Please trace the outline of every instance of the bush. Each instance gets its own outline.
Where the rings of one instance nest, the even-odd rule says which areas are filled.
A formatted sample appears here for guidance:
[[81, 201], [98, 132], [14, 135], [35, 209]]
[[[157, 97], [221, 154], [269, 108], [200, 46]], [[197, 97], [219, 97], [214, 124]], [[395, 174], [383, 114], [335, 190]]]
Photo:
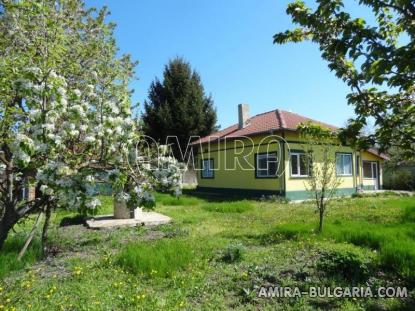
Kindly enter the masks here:
[[390, 169], [385, 171], [384, 182], [384, 188], [388, 189], [401, 190], [407, 190], [411, 191], [415, 190], [415, 168], [408, 168], [407, 170], [403, 169], [399, 170], [394, 170]]
[[207, 203], [203, 205], [202, 204], [202, 209], [213, 212], [226, 213], [242, 213], [253, 209], [253, 205], [249, 202], [245, 200], [241, 201], [231, 202]]
[[317, 269], [331, 276], [339, 276], [351, 282], [359, 282], [367, 280], [371, 273], [373, 266], [373, 256], [368, 256], [368, 254], [363, 252], [355, 247], [348, 245], [338, 245], [330, 247], [332, 248], [324, 250], [320, 253], [320, 257], [317, 263]]
[[143, 273], [149, 276], [168, 277], [178, 270], [185, 268], [191, 261], [194, 257], [191, 250], [191, 246], [183, 240], [175, 239], [162, 239], [151, 243], [135, 242], [129, 244], [123, 248], [117, 257], [116, 262], [117, 264], [134, 273], [139, 274]]
[[227, 247], [223, 252], [221, 258], [221, 260], [225, 262], [230, 263], [236, 262], [241, 260], [243, 256], [244, 250], [243, 246], [240, 244], [237, 244], [233, 245], [228, 245]]

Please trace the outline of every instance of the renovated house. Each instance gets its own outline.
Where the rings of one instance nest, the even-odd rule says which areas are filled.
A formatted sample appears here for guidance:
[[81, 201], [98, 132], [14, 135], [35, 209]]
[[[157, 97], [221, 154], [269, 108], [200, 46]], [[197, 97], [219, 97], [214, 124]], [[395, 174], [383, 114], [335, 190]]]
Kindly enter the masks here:
[[[235, 192], [259, 196], [274, 194], [284, 196], [292, 200], [311, 198], [306, 189], [306, 181], [309, 176], [309, 169], [303, 160], [306, 155], [304, 149], [306, 142], [301, 140], [297, 127], [301, 123], [311, 122], [335, 130], [336, 127], [290, 112], [278, 109], [250, 117], [248, 114], [249, 106], [241, 103], [238, 107], [238, 123], [196, 141], [192, 143], [195, 154], [195, 165], [197, 169], [198, 189], [203, 190], [228, 193]], [[382, 166], [387, 157], [373, 149], [357, 151], [348, 146], [341, 146], [335, 151], [336, 163], [336, 174], [342, 180], [336, 195], [350, 195], [360, 189], [371, 190], [382, 189]]]

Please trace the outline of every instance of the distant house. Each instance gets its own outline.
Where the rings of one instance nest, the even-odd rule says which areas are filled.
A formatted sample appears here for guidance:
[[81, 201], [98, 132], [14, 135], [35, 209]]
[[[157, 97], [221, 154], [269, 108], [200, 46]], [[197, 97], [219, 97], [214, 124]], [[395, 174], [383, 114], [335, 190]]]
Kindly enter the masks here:
[[[249, 117], [247, 105], [238, 105], [239, 122], [222, 130], [200, 139], [192, 143], [196, 154], [196, 166], [199, 170], [197, 176], [199, 189], [227, 193], [238, 192], [243, 194], [262, 195], [274, 194], [284, 196], [290, 199], [308, 199], [310, 194], [306, 192], [305, 182], [309, 176], [309, 172], [304, 160], [305, 152], [303, 148], [305, 142], [300, 139], [297, 128], [300, 123], [311, 122], [335, 130], [336, 127], [290, 112], [279, 109]], [[363, 151], [357, 151], [348, 146], [340, 146], [336, 152], [336, 172], [342, 179], [337, 195], [349, 195], [360, 189], [382, 189], [383, 164], [387, 157], [373, 149]]]

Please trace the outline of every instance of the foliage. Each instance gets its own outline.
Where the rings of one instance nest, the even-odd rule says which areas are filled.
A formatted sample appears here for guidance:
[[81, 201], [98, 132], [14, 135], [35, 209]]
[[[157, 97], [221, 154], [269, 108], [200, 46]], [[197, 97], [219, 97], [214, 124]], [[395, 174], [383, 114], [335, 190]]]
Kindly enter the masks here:
[[[318, 44], [323, 57], [329, 64], [329, 68], [350, 87], [352, 92], [348, 96], [348, 102], [355, 107], [357, 118], [350, 120], [347, 128], [343, 131], [342, 138], [357, 145], [360, 149], [379, 144], [383, 150], [396, 145], [402, 149], [404, 158], [413, 158], [415, 153], [415, 107], [413, 95], [415, 91], [415, 69], [413, 48], [415, 36], [415, 5], [413, 1], [377, 0], [358, 0], [359, 4], [370, 9], [374, 17], [374, 21], [368, 22], [360, 17], [354, 17], [346, 10], [343, 0], [317, 0], [317, 6], [312, 10], [303, 1], [298, 0], [288, 5], [287, 11], [298, 28], [279, 33], [274, 36], [274, 43], [280, 44], [310, 40]], [[370, 118], [374, 118], [376, 131], [366, 136], [359, 136]]]
[[229, 202], [207, 203], [202, 205], [201, 208], [207, 211], [213, 212], [224, 213], [241, 213], [252, 210], [253, 208], [253, 204], [248, 201], [244, 200], [242, 201]]
[[[3, 177], [1, 183], [0, 208], [5, 211], [2, 217], [0, 247], [12, 226], [29, 212], [45, 208], [48, 215], [52, 206], [60, 206], [81, 211], [93, 210], [101, 204], [92, 195], [96, 172], [113, 168], [121, 164], [120, 152], [128, 150], [136, 136], [135, 125], [132, 119], [128, 85], [135, 65], [127, 55], [118, 57], [113, 33], [114, 25], [106, 23], [104, 19], [108, 13], [106, 9], [98, 11], [85, 9], [82, 1], [1, 1], [0, 30], [0, 49], [3, 53], [0, 68], [0, 124], [1, 140], [0, 160], [3, 164], [0, 173]], [[37, 197], [30, 201], [19, 196], [26, 184], [36, 187]]]
[[196, 71], [192, 70], [190, 64], [181, 58], [175, 58], [166, 65], [164, 70], [162, 83], [157, 79], [151, 84], [148, 99], [145, 103], [145, 111], [143, 117], [144, 127], [144, 133], [157, 142], [163, 144], [167, 144], [168, 137], [173, 137], [168, 142], [172, 147], [174, 156], [181, 161], [188, 160], [185, 156], [189, 142], [193, 136], [205, 136], [216, 130], [216, 112], [211, 97], [205, 95], [200, 76]]
[[[129, 83], [134, 74], [135, 64], [127, 54], [119, 56], [113, 33], [115, 25], [105, 22], [107, 10], [86, 9], [81, 0], [39, 1], [2, 1], [0, 5], [0, 49], [3, 53], [0, 68], [0, 164], [1, 185], [0, 190], [0, 248], [6, 238], [9, 231], [17, 222], [31, 212], [42, 210], [47, 215], [44, 227], [45, 238], [52, 207], [63, 207], [76, 210], [83, 215], [95, 210], [102, 204], [94, 194], [94, 184], [97, 176], [114, 184], [114, 189], [120, 190], [118, 194], [129, 201], [130, 205], [155, 205], [149, 191], [154, 184], [180, 192], [180, 183], [175, 163], [163, 156], [149, 169], [140, 161], [136, 153], [134, 159], [141, 163], [141, 169], [131, 170], [128, 162], [130, 154], [141, 141], [135, 122], [132, 118]], [[36, 187], [36, 198], [29, 199], [21, 197], [22, 189], [28, 185]]]
[[303, 147], [307, 156], [303, 161], [307, 162], [302, 164], [309, 168], [309, 176], [305, 184], [307, 191], [311, 194], [311, 198], [315, 201], [317, 211], [319, 215], [319, 224], [318, 231], [322, 232], [324, 218], [326, 211], [331, 199], [335, 196], [336, 192], [342, 181], [336, 174], [336, 154], [335, 152], [340, 145], [337, 134], [331, 130], [314, 124], [308, 123], [299, 125], [300, 137], [307, 142]]
[[329, 249], [325, 249], [321, 251], [319, 259], [317, 263], [317, 269], [329, 275], [338, 276], [351, 282], [359, 282], [367, 280], [373, 271], [373, 255], [369, 257], [350, 245], [338, 245]]
[[231, 244], [226, 247], [226, 249], [222, 252], [221, 259], [221, 260], [227, 263], [233, 263], [241, 260], [243, 256], [244, 250], [243, 246], [240, 244]]
[[190, 263], [193, 256], [189, 244], [182, 240], [176, 239], [154, 241], [151, 245], [140, 243], [132, 243], [124, 247], [118, 256], [117, 261], [118, 264], [136, 274], [144, 273], [149, 276], [156, 277], [165, 277], [172, 276], [177, 270], [185, 268]]
[[415, 165], [405, 167], [405, 166], [399, 168], [389, 169], [390, 168], [385, 169], [384, 177], [384, 188], [387, 189], [400, 190], [404, 190], [415, 191]]

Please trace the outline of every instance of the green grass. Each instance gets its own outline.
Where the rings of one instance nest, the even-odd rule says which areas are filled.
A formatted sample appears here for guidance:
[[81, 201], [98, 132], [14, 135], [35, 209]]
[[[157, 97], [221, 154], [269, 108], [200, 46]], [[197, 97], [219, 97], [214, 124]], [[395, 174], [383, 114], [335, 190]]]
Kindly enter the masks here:
[[154, 276], [165, 277], [173, 275], [173, 273], [188, 266], [193, 257], [193, 253], [188, 241], [177, 239], [169, 239], [165, 240], [158, 240], [150, 244], [146, 244], [138, 242], [131, 243], [122, 248], [116, 260], [117, 264], [130, 271], [136, 274], [145, 274], [148, 276]]
[[[23, 241], [15, 241], [21, 234], [12, 234], [7, 242], [9, 246], [0, 253], [0, 268], [3, 274], [0, 280], [0, 304], [9, 311], [14, 307], [18, 310], [195, 310], [312, 310], [316, 309], [357, 310], [411, 310], [415, 301], [411, 299], [349, 299], [304, 297], [300, 299], [259, 299], [253, 294], [247, 295], [242, 288], [252, 289], [262, 284], [292, 286], [304, 289], [310, 286], [366, 286], [366, 282], [378, 286], [407, 286], [413, 297], [415, 284], [411, 279], [414, 270], [415, 212], [415, 197], [385, 196], [341, 199], [333, 201], [329, 207], [323, 234], [314, 234], [318, 219], [312, 203], [284, 204], [280, 202], [243, 200], [239, 198], [220, 198], [216, 196], [201, 196], [195, 191], [187, 191], [177, 204], [174, 198], [166, 194], [157, 194], [158, 203], [154, 211], [170, 216], [174, 221], [168, 225], [153, 227], [122, 228], [111, 230], [88, 230], [83, 225], [58, 226], [63, 217], [74, 217], [74, 212], [58, 211], [53, 215], [49, 241], [60, 251], [45, 261], [27, 255], [23, 264], [12, 268]], [[109, 215], [112, 211], [112, 197], [101, 197], [104, 206], [97, 213]], [[33, 217], [15, 228], [17, 232], [30, 230], [34, 221]]]
[[252, 210], [254, 205], [250, 202], [245, 200], [243, 201], [229, 202], [207, 203], [206, 203], [201, 206], [204, 210], [212, 212], [225, 213], [241, 213]]
[[413, 281], [415, 280], [415, 223], [407, 222], [392, 225], [390, 224], [385, 225], [360, 222], [347, 221], [345, 222], [336, 221], [325, 224], [323, 232], [316, 235], [315, 224], [287, 224], [281, 225], [275, 228], [272, 233], [278, 238], [278, 236], [288, 239], [305, 239], [311, 237], [319, 240], [326, 239], [332, 239], [338, 242], [345, 242], [379, 251], [379, 259], [384, 268], [398, 272], [400, 275]]
[[20, 261], [17, 260], [17, 257], [25, 242], [25, 238], [14, 237], [7, 239], [0, 253], [0, 279], [7, 275], [12, 271], [19, 270], [29, 266], [37, 261], [41, 258], [41, 252], [40, 243], [35, 239], [29, 247]]
[[161, 193], [155, 193], [156, 203], [156, 204], [160, 205], [169, 206], [192, 206], [197, 205], [203, 202], [203, 200], [185, 195], [183, 195], [177, 198], [169, 194]]

